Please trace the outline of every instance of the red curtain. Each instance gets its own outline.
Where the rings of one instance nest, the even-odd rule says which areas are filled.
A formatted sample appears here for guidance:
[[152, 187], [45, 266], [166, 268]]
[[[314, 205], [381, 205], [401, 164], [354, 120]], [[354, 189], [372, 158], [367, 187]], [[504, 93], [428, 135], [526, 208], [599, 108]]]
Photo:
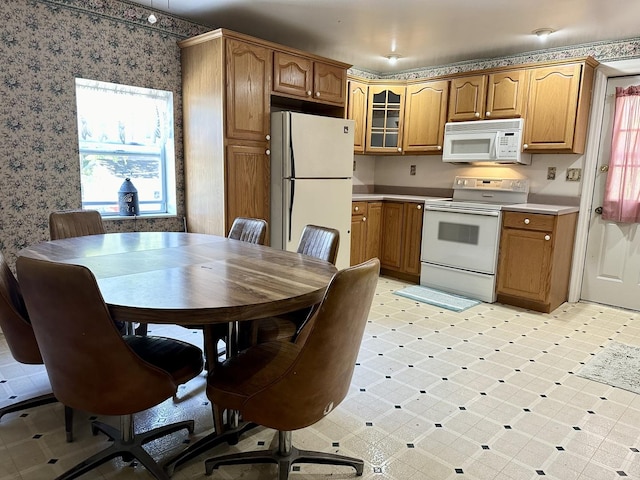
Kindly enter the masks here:
[[632, 86], [625, 89], [618, 87], [616, 93], [615, 113], [613, 126], [611, 155], [604, 197], [602, 218], [609, 221], [628, 223], [640, 223], [640, 86]]

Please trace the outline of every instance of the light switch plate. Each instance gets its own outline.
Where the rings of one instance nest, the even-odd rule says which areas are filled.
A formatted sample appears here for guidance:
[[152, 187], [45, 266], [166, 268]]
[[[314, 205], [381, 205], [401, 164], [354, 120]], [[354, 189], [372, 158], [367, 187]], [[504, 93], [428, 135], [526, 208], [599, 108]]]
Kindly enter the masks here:
[[547, 172], [547, 180], [555, 180], [556, 176], [556, 167], [548, 167]]

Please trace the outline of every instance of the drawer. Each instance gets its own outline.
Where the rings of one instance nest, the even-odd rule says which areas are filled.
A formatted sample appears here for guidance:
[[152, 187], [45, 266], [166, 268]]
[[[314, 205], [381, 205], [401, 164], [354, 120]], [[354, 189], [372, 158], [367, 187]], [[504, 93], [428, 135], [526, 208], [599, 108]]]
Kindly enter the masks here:
[[517, 212], [503, 212], [503, 226], [506, 228], [515, 228], [527, 230], [546, 231], [553, 231], [556, 219], [555, 215], [551, 215]]
[[359, 201], [357, 202], [352, 202], [352, 215], [355, 214], [361, 214], [365, 215], [367, 211], [367, 202], [363, 201]]

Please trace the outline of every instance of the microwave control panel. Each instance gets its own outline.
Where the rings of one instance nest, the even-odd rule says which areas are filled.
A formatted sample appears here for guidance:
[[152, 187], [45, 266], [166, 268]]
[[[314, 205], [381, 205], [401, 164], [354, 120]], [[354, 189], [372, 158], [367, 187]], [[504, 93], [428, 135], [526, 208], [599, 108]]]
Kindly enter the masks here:
[[520, 148], [520, 140], [519, 135], [517, 135], [513, 132], [498, 132], [497, 138], [496, 153], [496, 158], [512, 158], [516, 155]]

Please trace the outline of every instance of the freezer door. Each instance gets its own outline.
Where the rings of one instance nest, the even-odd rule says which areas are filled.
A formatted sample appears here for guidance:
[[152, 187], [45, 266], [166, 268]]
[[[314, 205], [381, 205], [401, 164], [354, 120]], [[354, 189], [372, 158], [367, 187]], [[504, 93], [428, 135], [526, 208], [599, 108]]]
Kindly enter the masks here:
[[349, 267], [350, 261], [350, 240], [352, 179], [298, 179], [291, 181], [286, 181], [284, 190], [290, 193], [293, 186], [293, 206], [287, 201], [282, 215], [283, 221], [276, 223], [282, 228], [278, 233], [272, 229], [272, 246], [278, 247], [278, 238], [285, 250], [296, 251], [304, 227], [308, 224], [334, 228], [340, 232], [340, 240], [336, 265], [340, 269]]
[[354, 144], [354, 121], [351, 120], [290, 112], [286, 112], [290, 117], [290, 147], [295, 171], [288, 172], [284, 175], [299, 178], [350, 178], [353, 172]]

